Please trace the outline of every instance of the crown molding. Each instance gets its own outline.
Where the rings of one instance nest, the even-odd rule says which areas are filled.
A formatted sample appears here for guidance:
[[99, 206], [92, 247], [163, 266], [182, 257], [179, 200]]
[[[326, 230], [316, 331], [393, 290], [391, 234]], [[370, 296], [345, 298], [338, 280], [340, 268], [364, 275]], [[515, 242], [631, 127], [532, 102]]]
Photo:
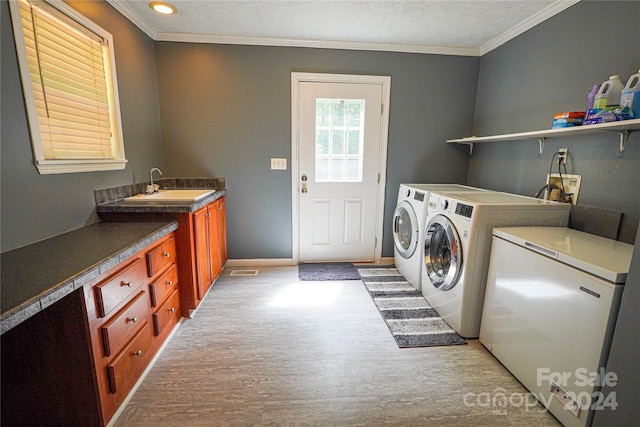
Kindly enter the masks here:
[[257, 37], [182, 33], [156, 33], [155, 41], [162, 41], [194, 43], [226, 44], [289, 47], [352, 50], [377, 51], [384, 51], [410, 53], [467, 56], [480, 56], [480, 51], [477, 47], [454, 46], [442, 46], [424, 45], [381, 43], [358, 42], [315, 40]]
[[486, 43], [479, 48], [479, 57], [495, 49], [525, 32], [550, 18], [579, 2], [581, 0], [559, 0], [549, 6], [538, 13], [525, 20]]
[[124, 3], [116, 0], [106, 0], [110, 5], [124, 16], [148, 36], [155, 41], [157, 35], [157, 31], [145, 20], [139, 16], [136, 12]]

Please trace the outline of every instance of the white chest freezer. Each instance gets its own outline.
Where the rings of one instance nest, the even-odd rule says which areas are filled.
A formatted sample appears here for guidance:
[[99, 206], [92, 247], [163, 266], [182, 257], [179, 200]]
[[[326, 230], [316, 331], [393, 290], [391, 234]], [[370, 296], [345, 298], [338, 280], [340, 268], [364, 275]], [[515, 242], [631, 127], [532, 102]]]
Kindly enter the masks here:
[[615, 373], [608, 374], [604, 372], [621, 297], [633, 250], [632, 245], [565, 228], [530, 227], [494, 228], [489, 270], [479, 339], [486, 348], [565, 426], [588, 426], [592, 422], [594, 411], [600, 408], [614, 409], [616, 394], [603, 396], [599, 391], [604, 381], [616, 382]]

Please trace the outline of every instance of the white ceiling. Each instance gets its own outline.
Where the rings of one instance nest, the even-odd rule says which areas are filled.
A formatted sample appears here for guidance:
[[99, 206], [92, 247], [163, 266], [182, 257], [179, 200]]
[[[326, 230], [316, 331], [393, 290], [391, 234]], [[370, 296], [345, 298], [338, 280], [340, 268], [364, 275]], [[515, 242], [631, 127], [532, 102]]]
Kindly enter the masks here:
[[302, 0], [169, 0], [178, 10], [177, 15], [165, 16], [150, 10], [147, 0], [106, 0], [154, 40], [167, 41], [196, 42], [375, 50], [480, 56], [576, 3], [579, 0], [407, 0], [384, 1]]

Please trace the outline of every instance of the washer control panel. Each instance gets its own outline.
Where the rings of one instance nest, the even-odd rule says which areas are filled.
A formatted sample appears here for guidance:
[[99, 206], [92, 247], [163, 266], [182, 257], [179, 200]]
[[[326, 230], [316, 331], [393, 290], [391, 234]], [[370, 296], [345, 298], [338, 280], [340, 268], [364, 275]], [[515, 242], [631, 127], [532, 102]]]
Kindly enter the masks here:
[[455, 213], [462, 216], [469, 218], [471, 218], [473, 211], [473, 206], [468, 205], [461, 203], [457, 203], [455, 210]]

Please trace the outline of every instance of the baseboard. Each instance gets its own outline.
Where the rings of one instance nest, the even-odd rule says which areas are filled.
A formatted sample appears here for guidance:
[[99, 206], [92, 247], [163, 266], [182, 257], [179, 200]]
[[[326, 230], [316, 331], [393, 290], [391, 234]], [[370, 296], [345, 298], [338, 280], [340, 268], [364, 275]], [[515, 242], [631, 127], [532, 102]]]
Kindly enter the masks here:
[[278, 258], [274, 259], [228, 259], [225, 265], [226, 268], [249, 267], [258, 267], [281, 266], [292, 266], [297, 264], [290, 258]]
[[[228, 268], [259, 267], [282, 266], [289, 266], [298, 265], [290, 258], [278, 258], [274, 259], [230, 259], [226, 262], [225, 267]], [[394, 257], [382, 257], [380, 263], [382, 265], [389, 265], [394, 263]]]

